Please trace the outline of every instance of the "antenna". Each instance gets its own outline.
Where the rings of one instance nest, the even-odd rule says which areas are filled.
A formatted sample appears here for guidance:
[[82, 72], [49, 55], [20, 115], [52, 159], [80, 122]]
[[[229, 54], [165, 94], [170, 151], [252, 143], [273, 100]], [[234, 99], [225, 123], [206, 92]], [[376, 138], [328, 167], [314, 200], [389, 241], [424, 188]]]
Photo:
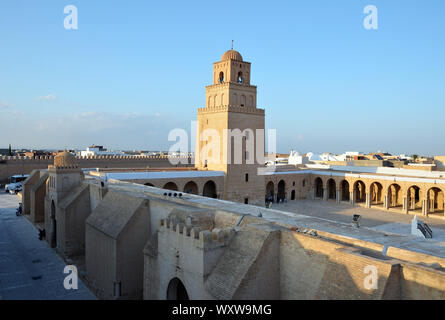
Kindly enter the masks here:
[[234, 39], [233, 41], [232, 39], [232, 43], [231, 50], [233, 50]]

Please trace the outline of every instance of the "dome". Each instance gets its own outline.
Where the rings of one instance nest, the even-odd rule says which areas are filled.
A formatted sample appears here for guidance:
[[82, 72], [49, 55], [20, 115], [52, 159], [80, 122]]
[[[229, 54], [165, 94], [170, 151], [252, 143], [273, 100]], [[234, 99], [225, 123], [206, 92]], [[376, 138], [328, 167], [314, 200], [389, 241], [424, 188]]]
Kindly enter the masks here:
[[54, 166], [57, 167], [76, 167], [76, 164], [74, 155], [69, 152], [65, 151], [58, 153], [54, 158]]
[[221, 61], [230, 60], [244, 61], [240, 53], [234, 50], [227, 50], [222, 56]]

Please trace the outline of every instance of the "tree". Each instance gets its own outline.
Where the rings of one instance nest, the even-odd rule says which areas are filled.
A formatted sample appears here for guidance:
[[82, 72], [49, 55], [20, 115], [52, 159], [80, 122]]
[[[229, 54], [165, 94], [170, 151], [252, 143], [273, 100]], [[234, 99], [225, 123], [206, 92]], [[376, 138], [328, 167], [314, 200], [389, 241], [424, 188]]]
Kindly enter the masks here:
[[11, 144], [9, 144], [8, 152], [8, 156], [13, 156], [11, 146]]

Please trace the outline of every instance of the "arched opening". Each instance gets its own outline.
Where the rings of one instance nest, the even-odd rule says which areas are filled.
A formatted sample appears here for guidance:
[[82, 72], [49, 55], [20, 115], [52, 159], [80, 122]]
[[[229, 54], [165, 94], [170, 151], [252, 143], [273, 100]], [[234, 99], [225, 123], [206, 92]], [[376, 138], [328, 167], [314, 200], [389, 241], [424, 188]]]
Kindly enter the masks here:
[[169, 182], [165, 184], [163, 188], [164, 189], [175, 191], [178, 191], [178, 189], [177, 185], [173, 182]]
[[370, 187], [371, 205], [380, 206], [378, 205], [383, 205], [383, 186], [378, 182], [373, 182]]
[[401, 188], [398, 184], [393, 184], [389, 186], [388, 191], [388, 207], [391, 208], [403, 207], [402, 199]]
[[350, 199], [349, 182], [345, 180], [344, 179], [341, 183], [341, 201], [348, 201], [349, 203]]
[[280, 180], [278, 184], [278, 190], [277, 199], [278, 201], [283, 200], [286, 198], [285, 191], [285, 182], [284, 180]]
[[186, 193], [193, 194], [197, 195], [198, 193], [198, 187], [196, 183], [192, 181], [190, 181], [186, 183], [184, 187], [184, 192]]
[[240, 104], [242, 108], [243, 107], [246, 105], [246, 97], [245, 95], [241, 95], [240, 99], [241, 98]]
[[337, 199], [336, 198], [336, 184], [334, 179], [329, 179], [327, 184], [328, 192], [328, 199], [333, 200]]
[[274, 196], [275, 198], [274, 189], [274, 184], [271, 180], [266, 186], [266, 202], [274, 202]]
[[239, 83], [243, 83], [243, 75], [241, 71], [239, 72], [238, 73], [237, 82]]
[[295, 190], [292, 190], [291, 193], [291, 200], [295, 200], [295, 194], [296, 194]]
[[306, 179], [303, 179], [302, 184], [303, 189], [305, 186], [306, 188]]
[[143, 185], [147, 186], [154, 187], [154, 185], [150, 183], [146, 183]]
[[321, 178], [319, 177], [318, 176], [315, 180], [314, 185], [315, 183], [315, 198], [323, 198], [323, 183]]
[[51, 233], [50, 244], [52, 248], [55, 248], [57, 245], [57, 230], [56, 213], [55, 204], [53, 199], [51, 202], [51, 208], [50, 217]]
[[408, 187], [407, 196], [408, 211], [421, 211], [422, 207], [422, 203], [421, 199], [422, 199], [421, 191], [419, 187], [414, 185], [409, 188]]
[[221, 71], [219, 74], [219, 83], [223, 83], [224, 81], [224, 73]]
[[355, 182], [354, 186], [355, 198], [355, 202], [358, 203], [365, 202], [366, 200], [366, 188], [364, 182], [359, 180], [360, 181]]
[[168, 285], [167, 292], [167, 300], [189, 300], [188, 294], [186, 289], [184, 285], [181, 280], [177, 278], [173, 278], [169, 283]]
[[210, 180], [206, 182], [203, 189], [203, 196], [211, 198], [217, 198], [216, 186], [214, 182], [211, 180]]
[[436, 187], [432, 187], [434, 188], [429, 189], [428, 193], [429, 209], [429, 214], [434, 214], [443, 216], [444, 214], [444, 194], [442, 190]]

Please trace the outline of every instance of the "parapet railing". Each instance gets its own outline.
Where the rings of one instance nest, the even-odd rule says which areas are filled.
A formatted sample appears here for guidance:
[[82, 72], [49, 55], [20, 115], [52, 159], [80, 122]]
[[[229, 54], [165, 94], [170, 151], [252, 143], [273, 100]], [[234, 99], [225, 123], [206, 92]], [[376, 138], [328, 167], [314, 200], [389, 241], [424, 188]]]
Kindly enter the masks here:
[[199, 227], [188, 226], [182, 223], [174, 222], [168, 219], [163, 219], [159, 221], [159, 230], [166, 232], [168, 231], [175, 235], [175, 237], [182, 236], [181, 242], [186, 243], [186, 242], [202, 248], [206, 247], [207, 248], [212, 247], [210, 248], [220, 247], [228, 245], [228, 244], [235, 234], [235, 230], [233, 228], [229, 227], [221, 229], [222, 228], [215, 228], [211, 230], [204, 230]]
[[[149, 160], [172, 159], [190, 159], [194, 157], [190, 156], [172, 156], [168, 155], [146, 156], [133, 156], [107, 155], [102, 156], [76, 156], [75, 159], [78, 160]], [[29, 161], [44, 160], [53, 161], [56, 156], [36, 156], [32, 157], [26, 156], [0, 156], [0, 161], [24, 161], [28, 160]]]
[[264, 109], [255, 108], [255, 107], [235, 105], [221, 105], [219, 106], [198, 108], [198, 113], [203, 112], [216, 112], [225, 111], [238, 112], [247, 113], [264, 114]]

